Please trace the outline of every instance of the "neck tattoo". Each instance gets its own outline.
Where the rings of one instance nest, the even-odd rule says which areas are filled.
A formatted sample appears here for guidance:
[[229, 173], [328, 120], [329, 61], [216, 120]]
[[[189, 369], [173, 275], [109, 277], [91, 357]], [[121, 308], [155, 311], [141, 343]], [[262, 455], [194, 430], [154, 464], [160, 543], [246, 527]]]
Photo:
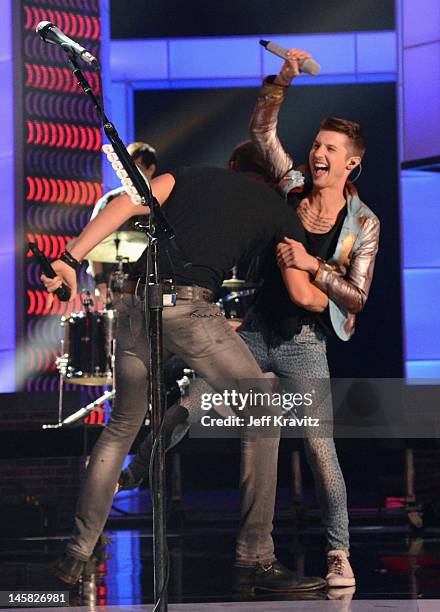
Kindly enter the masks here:
[[303, 199], [300, 203], [297, 210], [297, 213], [303, 225], [306, 230], [315, 233], [325, 233], [331, 230], [337, 219], [339, 212], [334, 216], [330, 217], [325, 217], [323, 216], [311, 206], [307, 199]]

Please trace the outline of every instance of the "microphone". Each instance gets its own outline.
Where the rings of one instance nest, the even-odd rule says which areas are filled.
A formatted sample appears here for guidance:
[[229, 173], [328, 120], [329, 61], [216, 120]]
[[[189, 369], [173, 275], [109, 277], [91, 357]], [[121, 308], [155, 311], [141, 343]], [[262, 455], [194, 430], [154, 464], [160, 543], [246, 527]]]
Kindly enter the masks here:
[[[299, 70], [304, 73], [314, 76], [320, 73], [321, 67], [315, 60], [311, 59], [306, 59], [299, 62]], [[283, 59], [288, 60], [287, 50], [280, 46], [272, 42], [265, 40], [260, 40], [259, 42], [266, 50]]]
[[[40, 263], [42, 270], [47, 277], [52, 278], [56, 277], [56, 273], [45, 256], [40, 250], [35, 243], [29, 242], [28, 246], [39, 263]], [[63, 284], [63, 285], [54, 292], [58, 297], [61, 301], [68, 301], [71, 295], [71, 291], [69, 287]]]
[[59, 45], [70, 57], [77, 56], [92, 65], [98, 65], [98, 60], [88, 51], [78, 43], [68, 37], [57, 27], [53, 23], [46, 21], [40, 21], [36, 27], [36, 33], [39, 34], [44, 42]]

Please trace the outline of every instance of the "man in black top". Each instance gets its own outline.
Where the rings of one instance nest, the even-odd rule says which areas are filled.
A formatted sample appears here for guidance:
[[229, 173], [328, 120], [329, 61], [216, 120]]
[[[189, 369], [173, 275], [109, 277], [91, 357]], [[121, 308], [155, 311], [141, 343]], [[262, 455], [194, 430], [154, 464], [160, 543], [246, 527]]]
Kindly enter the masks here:
[[[180, 261], [169, 262], [168, 256], [162, 252], [160, 269], [163, 279], [172, 275], [177, 286], [177, 305], [163, 311], [164, 355], [176, 354], [218, 390], [220, 381], [227, 381], [240, 390], [268, 390], [268, 382], [246, 345], [230, 327], [217, 306], [212, 303], [212, 297], [233, 265], [252, 252], [275, 251], [276, 244], [285, 236], [302, 241], [303, 231], [296, 217], [278, 195], [261, 180], [228, 170], [209, 168], [188, 168], [160, 176], [151, 182], [152, 190], [174, 228], [185, 259], [193, 265], [185, 268]], [[92, 552], [109, 512], [122, 464], [145, 418], [148, 381], [147, 338], [139, 299], [134, 295], [134, 281], [118, 305], [118, 324], [116, 365], [118, 380], [118, 402], [108, 425], [95, 445], [77, 506], [74, 530], [63, 558], [58, 564], [58, 576], [66, 582], [75, 583]], [[242, 519], [237, 540], [236, 559], [239, 584], [245, 588], [290, 591], [321, 588], [324, 582], [318, 578], [299, 578], [276, 561], [271, 533], [276, 488], [278, 431], [271, 437], [255, 431], [252, 435], [243, 434], [240, 485], [242, 497]], [[49, 291], [54, 291], [63, 282], [71, 288], [73, 300], [76, 293], [75, 261], [84, 258], [89, 250], [133, 215], [149, 211], [133, 205], [127, 195], [115, 199], [83, 230], [70, 252], [52, 264], [58, 275], [55, 279], [42, 278]], [[290, 295], [296, 302], [319, 312], [325, 309], [328, 298], [311, 284], [307, 273], [288, 268], [283, 275]], [[188, 417], [187, 410], [175, 405], [165, 413], [172, 426]], [[165, 441], [171, 431], [164, 422]], [[130, 384], [135, 379], [143, 384]]]

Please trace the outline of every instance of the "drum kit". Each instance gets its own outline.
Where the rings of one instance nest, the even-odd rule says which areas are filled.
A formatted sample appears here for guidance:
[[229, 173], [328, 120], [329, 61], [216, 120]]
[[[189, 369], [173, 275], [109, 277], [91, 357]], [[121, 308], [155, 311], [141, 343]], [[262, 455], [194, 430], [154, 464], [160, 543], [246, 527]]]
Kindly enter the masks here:
[[[95, 308], [89, 292], [83, 292], [81, 312], [62, 317], [61, 326], [64, 332], [64, 337], [61, 341], [61, 353], [56, 362], [60, 379], [59, 390], [58, 423], [43, 425], [43, 429], [58, 428], [72, 424], [88, 416], [90, 412], [97, 410], [107, 401], [113, 401], [116, 395], [115, 378], [116, 327], [117, 311], [113, 306], [113, 300], [117, 300], [123, 292], [123, 285], [128, 276], [124, 271], [124, 264], [137, 261], [148, 244], [145, 234], [138, 231], [118, 231], [107, 238], [94, 248], [88, 255], [88, 260], [111, 264], [116, 264], [116, 269], [111, 272], [109, 280], [110, 297], [102, 311]], [[237, 327], [244, 317], [254, 298], [256, 285], [237, 278], [237, 268], [233, 267], [231, 278], [224, 281], [217, 303], [233, 327]], [[65, 382], [92, 387], [107, 387], [103, 394], [95, 400], [63, 420], [63, 395]], [[195, 373], [182, 362], [174, 360], [165, 372], [169, 400], [175, 401], [176, 393], [182, 397], [185, 393]]]
[[[82, 298], [82, 311], [61, 318], [61, 326], [64, 332], [64, 337], [61, 341], [61, 353], [56, 362], [60, 380], [59, 389], [58, 420], [56, 424], [43, 425], [44, 429], [61, 427], [72, 424], [84, 418], [108, 401], [113, 401], [116, 395], [115, 380], [116, 325], [117, 311], [113, 306], [112, 299], [107, 300], [103, 311], [96, 309], [89, 292], [85, 291]], [[137, 261], [148, 244], [146, 235], [139, 231], [117, 231], [96, 246], [88, 255], [88, 260], [115, 265], [115, 269], [109, 275], [109, 294], [116, 299], [123, 292], [123, 285], [128, 275], [124, 271], [124, 264]], [[93, 387], [107, 387], [103, 394], [95, 400], [63, 420], [63, 398], [65, 382], [77, 385]]]
[[243, 320], [248, 310], [252, 305], [255, 299], [255, 296], [258, 285], [254, 283], [237, 278], [237, 266], [232, 267], [232, 275], [230, 279], [226, 279], [222, 285], [221, 297], [218, 299], [217, 303], [220, 307], [231, 324], [235, 321], [239, 323]]

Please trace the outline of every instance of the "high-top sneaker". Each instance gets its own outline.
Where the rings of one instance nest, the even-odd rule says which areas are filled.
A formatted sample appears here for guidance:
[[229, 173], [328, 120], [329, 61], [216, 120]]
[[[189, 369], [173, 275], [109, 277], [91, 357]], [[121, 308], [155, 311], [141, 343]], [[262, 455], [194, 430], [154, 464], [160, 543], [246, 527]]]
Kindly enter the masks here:
[[332, 588], [337, 587], [351, 587], [355, 585], [355, 579], [354, 574], [347, 556], [346, 552], [342, 550], [332, 550], [327, 553], [328, 572], [326, 578], [328, 587]]

